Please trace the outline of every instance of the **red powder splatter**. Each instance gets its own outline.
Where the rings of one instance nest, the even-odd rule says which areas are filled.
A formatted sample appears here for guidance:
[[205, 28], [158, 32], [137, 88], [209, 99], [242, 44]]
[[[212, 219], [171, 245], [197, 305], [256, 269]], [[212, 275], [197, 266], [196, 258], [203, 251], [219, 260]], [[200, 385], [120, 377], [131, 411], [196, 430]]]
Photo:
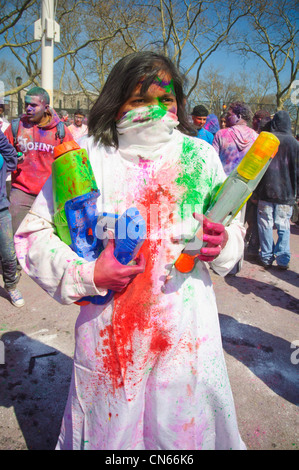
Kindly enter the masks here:
[[[170, 339], [164, 330], [155, 322], [155, 314], [159, 314], [159, 300], [158, 295], [154, 295], [152, 274], [161, 241], [157, 240], [150, 241], [149, 234], [140, 251], [144, 255], [146, 262], [146, 268], [144, 273], [138, 275], [123, 292], [114, 296], [114, 305], [112, 325], [106, 327], [101, 336], [105, 337], [104, 349], [102, 358], [105, 371], [111, 378], [114, 389], [123, 386], [123, 380], [129, 381], [133, 378], [128, 376], [128, 368], [139, 368], [132, 384], [138, 383], [137, 377], [141, 377], [148, 358], [156, 356], [168, 350], [171, 344]], [[172, 195], [160, 186], [154, 190], [147, 187], [139, 201], [142, 206], [150, 210], [150, 204], [158, 204], [167, 199], [171, 205], [174, 201]], [[142, 351], [144, 359], [142, 363], [134, 364], [134, 357], [135, 351], [133, 342], [135, 333], [144, 339], [143, 343], [148, 350]]]
[[113, 329], [113, 325], [109, 325], [99, 333], [102, 339], [101, 351], [96, 351], [96, 356], [101, 358], [104, 370], [107, 372], [109, 371], [109, 376], [112, 383], [113, 390], [123, 385], [123, 383], [120, 365], [117, 354], [114, 337]]
[[186, 431], [191, 428], [194, 427], [195, 423], [194, 417], [193, 417], [190, 422], [191, 423], [185, 423], [182, 427], [184, 431]]

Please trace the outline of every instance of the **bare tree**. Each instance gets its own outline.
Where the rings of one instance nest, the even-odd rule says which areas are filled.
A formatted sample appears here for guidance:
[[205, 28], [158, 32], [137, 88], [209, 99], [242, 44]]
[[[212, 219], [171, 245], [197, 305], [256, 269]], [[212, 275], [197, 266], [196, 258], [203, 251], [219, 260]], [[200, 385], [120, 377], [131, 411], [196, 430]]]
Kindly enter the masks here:
[[296, 0], [256, 0], [248, 13], [248, 28], [245, 29], [246, 34], [234, 38], [234, 44], [237, 49], [247, 56], [252, 55], [259, 58], [264, 65], [270, 70], [276, 85], [276, 105], [278, 110], [282, 108], [286, 100], [290, 97], [292, 84], [296, 77], [299, 67], [299, 63], [295, 53], [298, 53], [298, 47], [296, 42], [298, 37], [298, 5]]
[[[132, 51], [147, 49], [161, 51], [173, 60], [183, 71], [187, 79], [186, 92], [187, 98], [192, 98], [202, 80], [203, 66], [209, 65], [215, 51], [220, 51], [227, 47], [236, 48], [246, 54], [255, 54], [271, 72], [277, 88], [277, 108], [281, 107], [289, 95], [298, 67], [296, 60], [296, 22], [293, 17], [296, 13], [295, 0], [207, 0], [66, 0], [57, 2], [56, 19], [61, 27], [61, 42], [55, 46], [55, 64], [56, 78], [55, 85], [59, 90], [66, 89], [69, 82], [87, 94], [89, 90], [99, 92], [111, 67], [118, 59]], [[0, 51], [8, 50], [21, 67], [20, 74], [26, 77], [21, 88], [28, 86], [33, 83], [38, 84], [40, 79], [40, 41], [33, 40], [33, 22], [40, 17], [40, 0], [13, 0], [6, 2], [0, 0], [3, 5], [4, 19], [0, 21], [2, 32], [0, 39]], [[6, 95], [17, 93], [20, 88], [7, 88]], [[247, 24], [246, 34], [240, 28]]]
[[18, 23], [24, 13], [31, 7], [36, 3], [36, 0], [11, 1], [4, 0], [0, 0], [0, 8], [1, 12], [0, 25], [0, 35], [3, 34]]
[[61, 76], [60, 87], [62, 83], [63, 74], [71, 71], [76, 78], [79, 88], [87, 94], [89, 89], [99, 92], [103, 85], [112, 66], [115, 62], [128, 53], [138, 49], [138, 44], [142, 43], [141, 36], [146, 19], [146, 15], [143, 9], [136, 5], [134, 1], [124, 0], [109, 0], [104, 3], [96, 1], [88, 1], [88, 8], [77, 9], [72, 16], [72, 25], [62, 19], [62, 39], [59, 47], [60, 53], [56, 58], [57, 62], [63, 58], [64, 70]]
[[[132, 45], [131, 50], [136, 46], [136, 42], [132, 42], [130, 36], [135, 28], [142, 23], [143, 19], [141, 14], [134, 5], [133, 1], [127, 2], [123, 0], [106, 0], [102, 2], [95, 0], [66, 0], [57, 3], [56, 18], [61, 27], [61, 42], [56, 45], [54, 61], [57, 71], [59, 68], [59, 89], [63, 87], [63, 78], [71, 73], [76, 77], [78, 88], [84, 91], [91, 82], [98, 91], [107, 73], [107, 66], [113, 58], [118, 58], [128, 50], [128, 44], [131, 40]], [[35, 1], [27, 2], [23, 2], [22, 21], [20, 21], [20, 15], [10, 22], [1, 37], [0, 50], [8, 49], [22, 68], [20, 74], [27, 77], [20, 87], [6, 89], [5, 96], [14, 94], [33, 83], [38, 84], [40, 80], [41, 69], [40, 60], [40, 52], [41, 46], [40, 41], [33, 40], [33, 22], [40, 17], [40, 2]], [[21, 1], [13, 0], [11, 4], [18, 5]], [[92, 60], [94, 67], [89, 67]]]
[[36, 6], [36, 0], [14, 0], [8, 1], [4, 0], [0, 0], [1, 15], [0, 24], [0, 35], [1, 39], [0, 46], [0, 52], [8, 48], [26, 70], [26, 74], [29, 78], [20, 87], [16, 87], [10, 83], [13, 86], [7, 90], [4, 95], [14, 94], [32, 83], [36, 78], [37, 74], [31, 72], [31, 64], [32, 54], [29, 52], [28, 61], [23, 59], [19, 51], [23, 50], [27, 52], [27, 48], [34, 44], [34, 40], [32, 36], [30, 39], [22, 33], [28, 29], [25, 25], [28, 18], [28, 12], [32, 20], [32, 13]]
[[240, 19], [247, 15], [251, 8], [251, 3], [247, 4], [239, 0], [200, 0], [196, 1], [192, 0], [177, 1], [173, 0], [157, 0], [152, 3], [152, 8], [156, 10], [157, 21], [154, 32], [156, 32], [155, 39], [152, 43], [160, 46], [163, 52], [167, 55], [180, 67], [184, 70], [189, 82], [188, 89], [185, 96], [189, 97], [196, 88], [198, 84], [203, 65], [209, 60], [214, 52], [224, 45], [229, 35]]

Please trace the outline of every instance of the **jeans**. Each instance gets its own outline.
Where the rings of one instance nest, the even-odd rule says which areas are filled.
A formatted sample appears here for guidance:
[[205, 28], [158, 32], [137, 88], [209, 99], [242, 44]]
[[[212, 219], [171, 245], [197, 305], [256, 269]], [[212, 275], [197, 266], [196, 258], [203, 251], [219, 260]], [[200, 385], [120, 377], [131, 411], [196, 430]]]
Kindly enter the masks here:
[[[290, 261], [290, 221], [292, 214], [292, 206], [273, 203], [262, 201], [258, 201], [258, 225], [260, 244], [260, 257], [263, 262], [272, 264], [275, 258], [278, 266], [287, 266]], [[276, 244], [273, 238], [273, 228], [276, 228], [278, 237]]]
[[0, 255], [4, 285], [7, 290], [11, 290], [15, 288], [18, 283], [19, 279], [19, 275], [17, 273], [17, 259], [14, 246], [12, 224], [11, 220], [11, 216], [8, 209], [2, 209], [0, 212]]

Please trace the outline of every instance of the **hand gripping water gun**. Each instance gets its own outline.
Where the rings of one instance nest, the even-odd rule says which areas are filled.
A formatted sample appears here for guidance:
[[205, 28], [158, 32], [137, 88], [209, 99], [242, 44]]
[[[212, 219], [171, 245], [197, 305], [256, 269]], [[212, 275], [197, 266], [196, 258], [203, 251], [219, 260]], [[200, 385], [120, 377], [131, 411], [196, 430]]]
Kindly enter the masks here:
[[[115, 248], [114, 255], [121, 264], [127, 264], [135, 258], [146, 236], [146, 229], [145, 222], [136, 208], [130, 208], [120, 217], [116, 214], [98, 213], [96, 205], [100, 192], [97, 186], [86, 150], [81, 148], [75, 141], [67, 141], [54, 148], [54, 161], [52, 165], [52, 177], [54, 212], [54, 222], [58, 235], [62, 241], [68, 245], [81, 257], [90, 261], [96, 260], [104, 248], [103, 243], [107, 229], [115, 229]], [[113, 291], [109, 290], [106, 296], [88, 296], [75, 303], [82, 305], [89, 303], [100, 305], [106, 304], [113, 296]]]
[[[271, 133], [262, 131], [259, 135], [257, 139], [238, 165], [231, 173], [217, 192], [205, 214], [212, 222], [221, 223], [225, 226], [228, 226], [247, 201], [262, 178], [276, 153], [280, 143], [276, 136]], [[176, 269], [183, 273], [188, 273], [194, 268], [195, 261], [199, 254], [201, 247], [205, 245], [202, 240], [202, 232], [200, 223], [193, 238], [189, 240], [183, 251], [175, 263]]]

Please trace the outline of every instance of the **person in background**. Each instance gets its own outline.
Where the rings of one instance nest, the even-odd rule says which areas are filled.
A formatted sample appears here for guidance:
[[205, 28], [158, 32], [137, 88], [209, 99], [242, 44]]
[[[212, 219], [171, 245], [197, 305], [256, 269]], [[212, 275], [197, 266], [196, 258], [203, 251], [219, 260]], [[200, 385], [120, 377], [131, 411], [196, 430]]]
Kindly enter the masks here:
[[[5, 111], [5, 107], [4, 103], [0, 103], [0, 131], [1, 129], [4, 134], [5, 130], [9, 127], [9, 122], [5, 117], [4, 115]], [[6, 183], [6, 196], [9, 200], [11, 185], [11, 175], [10, 171], [7, 172]]]
[[[252, 116], [251, 108], [242, 102], [234, 102], [229, 105], [226, 114], [226, 128], [220, 130], [216, 133], [212, 144], [219, 156], [226, 174], [228, 176], [239, 163], [250, 148], [258, 136], [258, 135], [248, 124], [251, 122]], [[243, 261], [243, 257], [234, 267], [229, 274], [234, 275], [238, 273], [241, 269]], [[243, 205], [240, 216], [243, 223], [245, 220], [246, 205]]]
[[74, 114], [74, 123], [69, 126], [69, 129], [75, 141], [78, 142], [80, 138], [87, 135], [88, 133], [88, 126], [83, 122], [85, 118], [85, 114], [82, 110], [78, 109]]
[[11, 216], [9, 210], [9, 201], [6, 195], [6, 177], [7, 173], [16, 169], [17, 165], [17, 153], [13, 146], [9, 142], [1, 130], [0, 131], [0, 262], [2, 270], [2, 275], [4, 283], [4, 287], [8, 294], [12, 304], [16, 307], [23, 307], [25, 303], [21, 293], [17, 286], [20, 278], [20, 274], [17, 270], [17, 260], [14, 243]]
[[[47, 91], [39, 87], [35, 87], [28, 91], [25, 97], [25, 114], [20, 117], [15, 137], [12, 124], [6, 129], [5, 134], [9, 141], [22, 156], [18, 161], [18, 165], [16, 170], [12, 172], [12, 176], [10, 198], [10, 212], [12, 216], [13, 231], [15, 233], [18, 227], [30, 208], [45, 182], [52, 172], [52, 163], [54, 160], [54, 147], [65, 141], [74, 140], [66, 125], [59, 125], [61, 122], [55, 110], [51, 108], [49, 104], [50, 100]], [[61, 128], [64, 134], [59, 134]]]
[[220, 130], [219, 122], [217, 116], [214, 114], [209, 114], [207, 117], [206, 122], [204, 126], [204, 130], [205, 129], [212, 133], [213, 135], [214, 136], [218, 130]]
[[248, 126], [252, 119], [252, 113], [249, 106], [242, 102], [234, 102], [230, 104], [226, 113], [226, 128], [220, 130], [216, 133], [212, 144], [219, 156], [224, 168], [225, 173], [229, 175], [233, 169], [237, 166], [258, 136], [257, 132]]
[[204, 140], [210, 144], [213, 142], [213, 134], [204, 128], [207, 118], [208, 114], [208, 110], [202, 105], [198, 105], [193, 108], [193, 109], [191, 114], [193, 122], [194, 125], [197, 130], [197, 137], [203, 140]]
[[261, 109], [262, 110], [257, 110], [254, 114], [252, 120], [252, 128], [259, 134], [261, 131], [261, 126], [264, 127], [267, 121], [268, 123], [271, 119], [271, 115], [267, 110]]
[[[264, 176], [256, 189], [258, 200], [258, 208], [257, 215], [260, 249], [260, 260], [262, 265], [266, 268], [270, 268], [275, 260], [278, 268], [285, 270], [288, 269], [291, 257], [290, 248], [290, 221], [292, 214], [294, 204], [298, 201], [299, 193], [299, 144], [292, 134], [290, 117], [288, 111], [280, 110], [274, 116], [271, 122], [270, 131], [279, 138], [280, 144], [277, 153], [271, 162]], [[277, 240], [274, 242], [273, 233], [274, 228], [277, 232]]]
[[59, 116], [61, 120], [62, 121], [63, 121], [67, 127], [71, 124], [70, 120], [69, 119], [69, 115], [67, 111], [66, 110], [62, 110], [59, 112]]
[[223, 113], [220, 117], [220, 129], [222, 129], [226, 128], [226, 120], [225, 113]]
[[8, 126], [9, 126], [9, 122], [5, 117], [4, 112], [5, 114], [5, 107], [4, 103], [0, 103], [0, 130], [4, 133]]
[[[81, 258], [57, 237], [53, 223], [53, 198], [51, 177], [47, 182], [19, 229], [15, 239], [19, 259], [27, 273], [55, 299], [64, 304], [72, 304], [87, 295], [105, 295], [110, 288], [116, 295], [105, 305], [88, 304], [81, 306], [75, 332], [76, 342], [72, 380], [57, 449], [67, 450], [84, 449], [104, 450], [245, 449], [239, 433], [235, 409], [224, 358], [218, 314], [213, 286], [206, 263], [210, 263], [219, 274], [224, 275], [242, 254], [244, 227], [236, 220], [228, 227], [208, 221], [203, 215], [214, 194], [226, 178], [219, 158], [211, 145], [194, 137], [194, 127], [189, 124], [183, 100], [183, 76], [166, 56], [144, 50], [124, 57], [115, 65], [89, 115], [89, 137], [83, 140], [101, 194], [97, 206], [99, 211], [121, 214], [134, 205], [147, 223], [147, 236], [133, 265], [121, 265], [114, 256], [114, 240], [109, 238], [99, 257], [93, 262]], [[203, 238], [207, 245], [201, 248], [193, 270], [186, 275], [173, 266], [185, 246], [186, 238], [197, 232], [199, 219], [202, 223]]]
[[[258, 201], [257, 196], [255, 190], [252, 195], [248, 201], [246, 205], [245, 222], [247, 225], [245, 240], [245, 249], [246, 259], [255, 261], [259, 260], [259, 251], [260, 247], [258, 230], [257, 215], [257, 207]], [[258, 134], [262, 131], [269, 130], [270, 126], [271, 116], [269, 112], [265, 110], [259, 110], [255, 112], [252, 121], [252, 127]]]

